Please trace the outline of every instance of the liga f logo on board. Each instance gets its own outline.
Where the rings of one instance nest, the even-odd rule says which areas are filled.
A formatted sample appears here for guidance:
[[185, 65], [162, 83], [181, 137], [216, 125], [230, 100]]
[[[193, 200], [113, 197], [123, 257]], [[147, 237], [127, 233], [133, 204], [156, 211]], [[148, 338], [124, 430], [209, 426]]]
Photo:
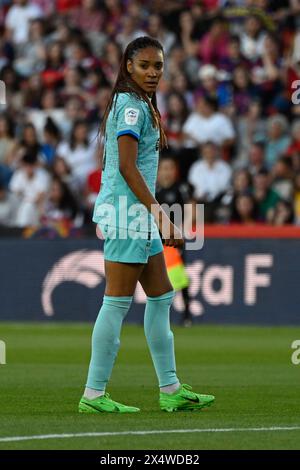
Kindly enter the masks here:
[[6, 345], [4, 341], [0, 340], [0, 365], [5, 365], [6, 363]]

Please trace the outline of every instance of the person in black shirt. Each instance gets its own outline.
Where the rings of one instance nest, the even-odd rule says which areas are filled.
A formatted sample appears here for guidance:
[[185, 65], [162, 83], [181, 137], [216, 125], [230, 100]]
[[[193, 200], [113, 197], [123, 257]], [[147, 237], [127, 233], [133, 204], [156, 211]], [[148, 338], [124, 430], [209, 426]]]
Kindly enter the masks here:
[[[179, 180], [179, 166], [175, 157], [171, 154], [166, 154], [161, 157], [159, 162], [156, 192], [156, 198], [159, 204], [166, 204], [171, 207], [174, 204], [179, 204], [182, 209], [182, 213], [184, 218], [184, 204], [190, 203], [193, 199], [194, 188], [190, 183]], [[185, 307], [182, 322], [183, 326], [192, 326], [192, 316], [189, 308], [190, 300], [188, 291], [188, 287], [182, 288], [182, 295]], [[185, 264], [186, 256], [185, 245], [179, 249], [183, 261]], [[172, 211], [170, 214], [170, 219], [174, 224], [174, 215]]]

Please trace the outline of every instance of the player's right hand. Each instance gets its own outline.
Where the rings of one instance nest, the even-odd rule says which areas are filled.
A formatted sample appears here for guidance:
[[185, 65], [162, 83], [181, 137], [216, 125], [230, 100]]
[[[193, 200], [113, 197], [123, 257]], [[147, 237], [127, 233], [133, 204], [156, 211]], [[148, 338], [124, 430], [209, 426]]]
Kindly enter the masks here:
[[179, 230], [170, 220], [166, 221], [166, 219], [161, 225], [160, 230], [162, 237], [164, 246], [168, 246], [179, 247], [183, 246], [184, 242], [184, 241], [181, 230]]

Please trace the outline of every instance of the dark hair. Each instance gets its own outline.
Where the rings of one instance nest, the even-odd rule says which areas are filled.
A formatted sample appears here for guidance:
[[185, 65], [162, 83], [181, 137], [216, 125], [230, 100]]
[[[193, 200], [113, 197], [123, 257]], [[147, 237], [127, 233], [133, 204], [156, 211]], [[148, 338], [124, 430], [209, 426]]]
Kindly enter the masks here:
[[21, 160], [22, 162], [23, 163], [31, 165], [35, 165], [38, 161], [38, 159], [36, 155], [32, 153], [25, 153], [22, 158]]
[[239, 44], [240, 46], [241, 41], [239, 35], [235, 34], [231, 34], [229, 37], [229, 41], [230, 43], [234, 42]]
[[286, 157], [282, 155], [282, 157], [281, 155], [277, 161], [277, 163], [281, 162], [282, 163], [291, 170], [293, 169], [293, 163], [291, 158], [290, 157]]
[[[21, 146], [25, 148], [25, 153], [28, 153], [35, 156], [37, 159], [40, 149], [40, 143], [39, 143], [37, 134], [35, 126], [30, 122], [29, 122], [24, 125], [22, 132], [22, 137], [20, 141]], [[35, 142], [29, 144], [27, 140], [26, 142], [25, 135], [25, 131], [27, 130], [30, 129], [34, 132]]]
[[279, 206], [282, 205], [286, 208], [285, 209], [289, 211], [289, 214], [284, 222], [286, 224], [292, 224], [294, 221], [295, 214], [294, 213], [294, 208], [291, 202], [285, 199], [280, 199], [277, 203], [275, 207], [274, 219], [276, 219], [277, 213], [278, 215]]
[[264, 141], [262, 140], [254, 140], [251, 144], [251, 145], [259, 148], [263, 151], [265, 150], [266, 145]]
[[219, 147], [219, 145], [215, 142], [212, 140], [207, 140], [203, 142], [202, 142], [200, 146], [201, 150], [204, 147], [209, 146], [214, 147], [216, 149], [220, 148]]
[[0, 115], [0, 120], [1, 120], [5, 121], [7, 129], [7, 133], [10, 138], [14, 138], [15, 134], [15, 128], [14, 123], [10, 116], [4, 113]]
[[[70, 146], [71, 150], [75, 150], [76, 146], [76, 142], [75, 135], [77, 128], [81, 126], [85, 126], [87, 130], [88, 129], [86, 120], [80, 119], [79, 119], [75, 121], [72, 128], [70, 138]], [[84, 146], [87, 147], [88, 147], [89, 143], [88, 137], [87, 137], [84, 142]]]
[[60, 130], [51, 117], [48, 116], [46, 120], [46, 122], [44, 126], [44, 132], [47, 132], [56, 138], [60, 140], [61, 136]]
[[154, 92], [151, 100], [148, 96], [136, 83], [131, 77], [127, 69], [127, 61], [133, 59], [137, 52], [146, 48], [151, 47], [155, 48], [163, 52], [163, 47], [157, 40], [147, 36], [143, 36], [136, 39], [128, 44], [122, 57], [120, 68], [110, 99], [106, 108], [100, 130], [100, 134], [105, 135], [107, 118], [112, 108], [115, 96], [119, 93], [129, 93], [134, 94], [137, 98], [146, 102], [150, 108], [153, 126], [159, 129], [160, 135], [160, 147], [161, 149], [167, 146], [167, 141], [166, 136], [162, 128], [161, 117], [157, 105], [156, 95]]
[[235, 195], [232, 202], [231, 215], [231, 221], [234, 222], [241, 223], [242, 219], [240, 214], [237, 208], [237, 204], [240, 199], [245, 197], [251, 200], [252, 204], [252, 207], [251, 216], [254, 221], [258, 220], [258, 205], [251, 191], [246, 189], [246, 190], [240, 193]]
[[61, 210], [69, 210], [71, 215], [71, 218], [74, 219], [79, 211], [79, 209], [77, 201], [68, 185], [59, 177], [57, 175], [53, 175], [52, 178], [52, 183], [55, 182], [60, 186], [62, 193], [61, 198], [58, 204], [58, 208]]
[[167, 120], [169, 124], [171, 120], [172, 122], [173, 117], [170, 112], [169, 109], [169, 104], [170, 100], [172, 97], [176, 97], [180, 102], [182, 106], [182, 112], [180, 117], [181, 123], [183, 125], [189, 115], [187, 103], [185, 97], [180, 93], [176, 91], [171, 91], [167, 97]]
[[269, 176], [270, 173], [269, 172], [267, 168], [261, 168], [256, 174], [255, 176]]
[[212, 110], [216, 112], [218, 109], [218, 102], [217, 98], [214, 97], [207, 94], [204, 94], [203, 97], [202, 97], [205, 102]]
[[174, 154], [175, 153], [173, 153], [169, 151], [163, 151], [160, 156], [159, 160], [159, 164], [165, 161], [171, 161], [178, 166], [178, 160]]

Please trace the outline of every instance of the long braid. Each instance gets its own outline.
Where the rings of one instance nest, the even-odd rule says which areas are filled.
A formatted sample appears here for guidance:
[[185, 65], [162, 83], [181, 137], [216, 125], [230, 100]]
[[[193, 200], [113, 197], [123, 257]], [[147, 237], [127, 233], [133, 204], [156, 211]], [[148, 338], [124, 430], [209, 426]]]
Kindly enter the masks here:
[[148, 104], [151, 114], [153, 127], [158, 128], [160, 136], [160, 149], [167, 147], [167, 139], [161, 123], [161, 116], [157, 106], [156, 94], [154, 92], [151, 100], [149, 97], [131, 78], [131, 77], [127, 70], [127, 60], [130, 59], [132, 60], [134, 56], [138, 51], [148, 47], [155, 47], [163, 52], [163, 49], [160, 43], [154, 39], [146, 36], [138, 38], [130, 43], [128, 45], [123, 55], [118, 75], [105, 111], [100, 129], [101, 136], [105, 134], [106, 125], [107, 119], [113, 105], [115, 96], [119, 93], [126, 92], [134, 94], [139, 99], [144, 101]]

